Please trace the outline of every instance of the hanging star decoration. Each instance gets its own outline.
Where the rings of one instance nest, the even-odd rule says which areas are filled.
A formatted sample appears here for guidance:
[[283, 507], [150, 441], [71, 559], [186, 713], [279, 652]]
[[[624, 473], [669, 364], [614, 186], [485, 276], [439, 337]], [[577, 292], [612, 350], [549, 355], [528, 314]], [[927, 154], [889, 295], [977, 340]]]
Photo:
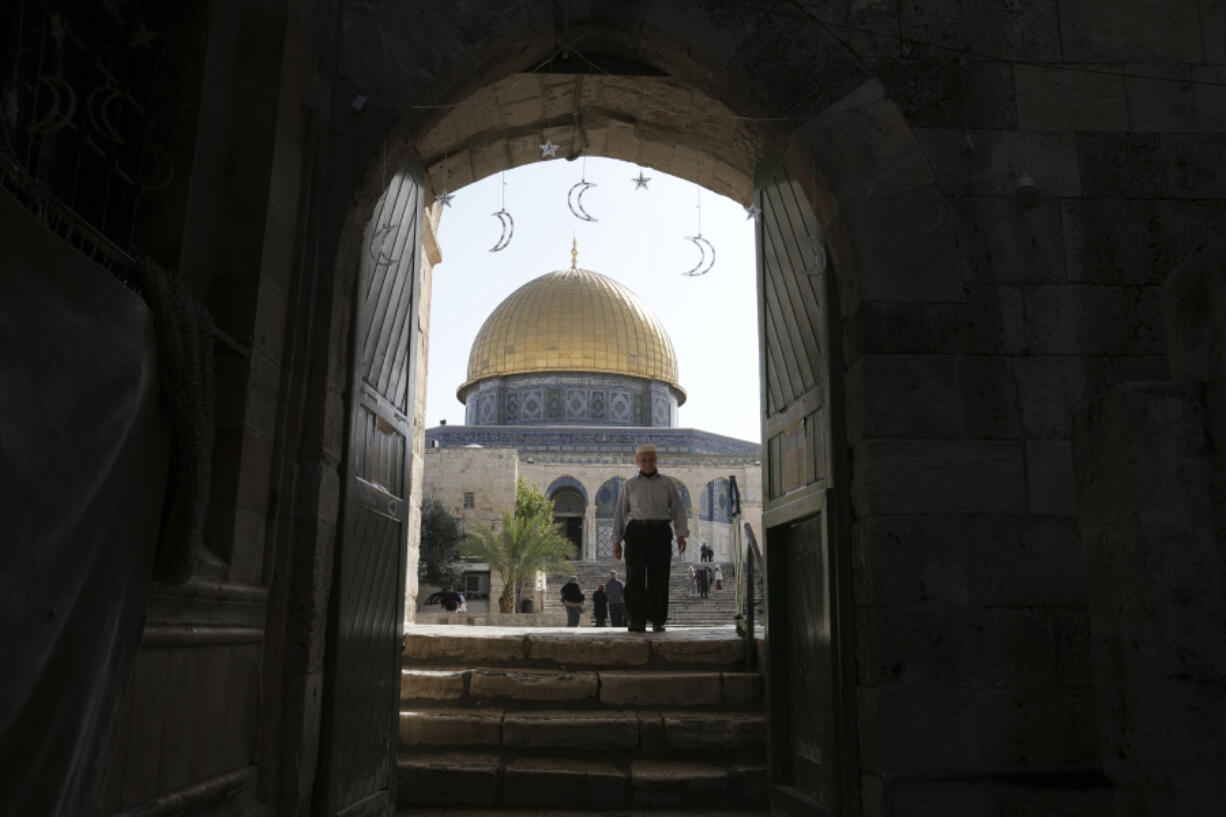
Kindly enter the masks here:
[[16, 126], [20, 112], [20, 103], [17, 89], [15, 85], [10, 85], [3, 90], [3, 116], [10, 126]]
[[146, 47], [150, 46], [156, 37], [155, 33], [147, 27], [143, 21], [138, 21], [136, 28], [131, 37], [131, 47], [145, 46]]
[[449, 192], [448, 185], [448, 174], [447, 153], [444, 151], [444, 159], [442, 164], [443, 176], [443, 192], [440, 194], [436, 194], [435, 199], [438, 203], [445, 207], [451, 208], [451, 202], [454, 197], [454, 193]]
[[545, 142], [539, 145], [542, 154], [541, 158], [557, 158], [557, 151], [559, 146], [555, 144], [548, 137]]
[[744, 208], [747, 214], [747, 219], [758, 220], [761, 214], [761, 209], [754, 203], [752, 203], [748, 206]]
[[58, 47], [62, 48], [66, 34], [66, 29], [64, 25], [62, 15], [58, 12], [54, 12], [49, 15], [50, 30], [49, 35]]
[[635, 190], [643, 189], [647, 189], [648, 185], [652, 177], [645, 177], [642, 167], [640, 167], [638, 176], [631, 179], [635, 184]]

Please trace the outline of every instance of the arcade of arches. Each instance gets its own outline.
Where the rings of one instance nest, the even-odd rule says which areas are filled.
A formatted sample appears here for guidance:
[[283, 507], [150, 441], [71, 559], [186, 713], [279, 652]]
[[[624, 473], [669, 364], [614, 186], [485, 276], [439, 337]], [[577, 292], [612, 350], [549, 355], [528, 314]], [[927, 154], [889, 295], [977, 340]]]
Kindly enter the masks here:
[[[0, 643], [15, 646], [0, 686], [0, 751], [11, 787], [0, 787], [0, 811], [28, 814], [335, 814], [357, 803], [388, 814], [401, 614], [421, 486], [430, 269], [437, 261], [435, 192], [541, 158], [540, 142], [656, 167], [757, 207], [764, 407], [761, 501], [767, 564], [770, 734], [813, 728], [825, 789], [771, 801], [778, 812], [902, 817], [1053, 813], [1080, 796], [1116, 815], [1223, 813], [1224, 641], [1223, 493], [1226, 443], [1226, 248], [1226, 30], [1220, 5], [1202, 0], [1036, 0], [1026, 3], [533, 1], [192, 3], [156, 15], [143, 3], [57, 4], [33, 0], [5, 9], [3, 139], [0, 302], [2, 496], [0, 520], [26, 556], [0, 572], [9, 606]], [[157, 267], [169, 269], [216, 322], [212, 344], [168, 342], [194, 315], [184, 299], [144, 289], [158, 319], [126, 288]], [[189, 546], [183, 570], [151, 578], [165, 492]], [[378, 731], [382, 766], [367, 775], [344, 753]], [[605, 481], [564, 469], [590, 493]], [[789, 694], [803, 722], [778, 715]], [[213, 440], [211, 457], [180, 458]]]

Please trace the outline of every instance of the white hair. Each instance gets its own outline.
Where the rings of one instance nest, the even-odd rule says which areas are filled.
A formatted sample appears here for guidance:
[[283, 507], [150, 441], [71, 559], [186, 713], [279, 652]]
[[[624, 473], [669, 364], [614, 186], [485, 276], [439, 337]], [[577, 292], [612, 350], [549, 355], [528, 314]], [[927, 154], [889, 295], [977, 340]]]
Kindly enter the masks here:
[[654, 445], [648, 443], [637, 446], [636, 451], [636, 455], [646, 453], [656, 453], [656, 449]]

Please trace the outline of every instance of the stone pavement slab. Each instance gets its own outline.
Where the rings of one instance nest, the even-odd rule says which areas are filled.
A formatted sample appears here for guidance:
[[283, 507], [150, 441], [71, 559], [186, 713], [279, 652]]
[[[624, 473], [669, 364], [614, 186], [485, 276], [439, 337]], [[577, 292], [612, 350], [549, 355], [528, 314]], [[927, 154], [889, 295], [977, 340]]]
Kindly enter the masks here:
[[465, 680], [468, 670], [441, 670], [403, 669], [402, 674], [401, 701], [418, 699], [439, 700], [453, 700], [462, 697], [465, 691]]
[[636, 748], [639, 743], [639, 719], [634, 711], [531, 711], [506, 714], [503, 725], [503, 745], [507, 747], [581, 749], [597, 751]]
[[472, 670], [469, 685], [469, 694], [474, 698], [497, 699], [513, 699], [523, 701], [576, 701], [596, 698], [598, 686], [597, 672], [561, 672], [557, 671], [483, 668]]
[[419, 710], [402, 710], [399, 715], [399, 738], [402, 746], [478, 746], [499, 747], [501, 740], [503, 713], [501, 709], [423, 709]]
[[645, 706], [694, 706], [720, 703], [722, 694], [720, 672], [670, 672], [636, 671], [631, 672], [601, 671], [600, 676], [600, 701], [605, 704]]

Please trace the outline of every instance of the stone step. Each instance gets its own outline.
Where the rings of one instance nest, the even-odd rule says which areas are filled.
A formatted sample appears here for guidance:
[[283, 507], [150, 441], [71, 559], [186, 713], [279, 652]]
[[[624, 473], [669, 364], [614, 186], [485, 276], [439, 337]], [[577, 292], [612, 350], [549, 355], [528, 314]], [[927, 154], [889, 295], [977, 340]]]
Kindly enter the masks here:
[[608, 756], [674, 753], [701, 750], [704, 755], [742, 755], [764, 747], [766, 728], [763, 713], [640, 709], [506, 711], [498, 708], [444, 708], [403, 709], [399, 714], [399, 739], [402, 750], [415, 752], [426, 748], [473, 748], [547, 751], [551, 753], [601, 753]]
[[425, 754], [402, 754], [399, 759], [398, 806], [403, 807], [440, 806], [450, 808], [469, 806], [484, 807], [586, 809], [600, 811], [642, 809], [656, 813], [663, 808], [691, 811], [706, 808], [736, 808], [763, 809], [766, 805], [766, 766], [756, 763], [704, 763], [641, 759], [609, 762], [605, 760], [508, 756], [492, 752], [448, 752]]
[[607, 706], [612, 707], [686, 707], [761, 708], [763, 680], [759, 673], [699, 670], [687, 672], [606, 670], [567, 671], [563, 670], [480, 667], [471, 669], [431, 669], [403, 668], [402, 673], [401, 698], [403, 706], [415, 708], [436, 705], [480, 707], [494, 705], [509, 709]]
[[602, 811], [577, 811], [567, 807], [565, 811], [549, 808], [526, 808], [520, 811], [513, 808], [499, 808], [495, 810], [486, 811], [481, 808], [397, 808], [396, 817], [473, 817], [473, 815], [498, 815], [498, 817], [596, 817], [602, 815], [609, 817], [766, 817], [770, 815], [770, 811], [682, 811], [634, 810]]
[[404, 665], [416, 668], [459, 666], [476, 667], [518, 666], [522, 667], [583, 669], [618, 668], [667, 668], [736, 670], [744, 667], [745, 645], [730, 628], [649, 633], [629, 633], [620, 628], [579, 628], [560, 631], [544, 629], [532, 632], [506, 632], [494, 627], [414, 627], [404, 635]]
[[[530, 809], [520, 810], [501, 808], [489, 811], [469, 808], [456, 809], [446, 808], [403, 808], [397, 810], [396, 817], [471, 817], [478, 814], [498, 815], [498, 817], [594, 817], [611, 814], [604, 810], [574, 810]], [[768, 817], [770, 811], [762, 810], [649, 810], [637, 810], [627, 809], [616, 811], [616, 817]]]

